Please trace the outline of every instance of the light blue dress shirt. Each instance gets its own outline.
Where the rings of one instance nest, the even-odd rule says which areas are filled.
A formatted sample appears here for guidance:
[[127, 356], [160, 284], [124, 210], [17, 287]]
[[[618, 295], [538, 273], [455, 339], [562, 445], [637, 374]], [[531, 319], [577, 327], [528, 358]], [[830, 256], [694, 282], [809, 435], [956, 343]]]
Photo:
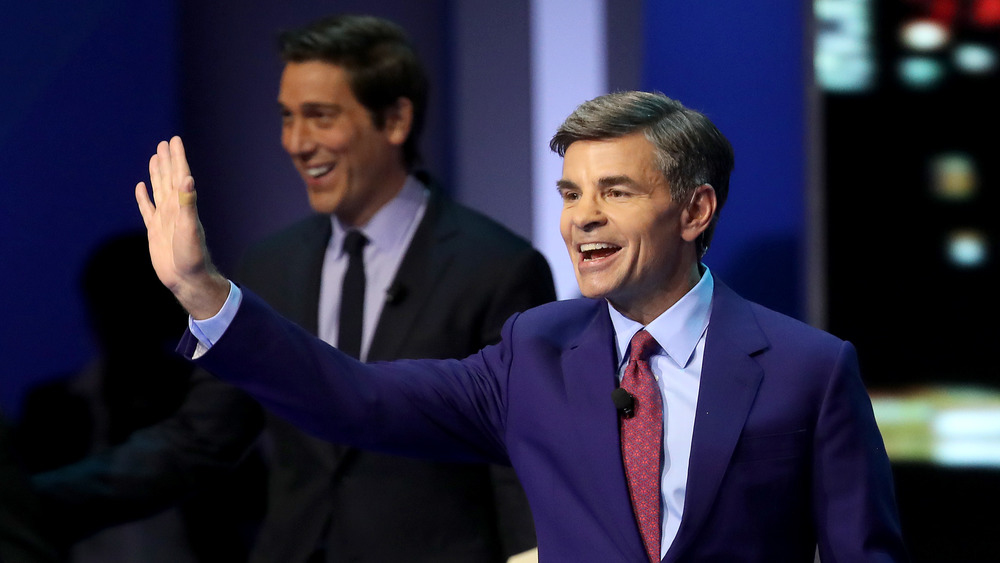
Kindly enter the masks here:
[[[360, 359], [364, 361], [367, 357], [374, 333], [391, 285], [418, 226], [426, 210], [429, 192], [416, 178], [409, 176], [399, 194], [377, 211], [367, 224], [357, 229], [369, 240], [363, 251], [366, 283]], [[331, 216], [332, 234], [325, 254], [322, 271], [318, 321], [318, 337], [334, 346], [338, 341], [339, 328], [338, 324], [341, 290], [348, 263], [347, 253], [342, 249], [347, 230], [335, 216]]]
[[707, 267], [701, 280], [686, 294], [666, 311], [645, 326], [625, 317], [609, 304], [609, 311], [614, 329], [617, 352], [619, 382], [623, 376], [631, 338], [644, 327], [662, 347], [650, 359], [651, 369], [658, 383], [663, 403], [663, 461], [661, 477], [661, 558], [665, 555], [677, 534], [683, 514], [689, 462], [706, 335], [708, 329], [714, 285], [713, 277]]

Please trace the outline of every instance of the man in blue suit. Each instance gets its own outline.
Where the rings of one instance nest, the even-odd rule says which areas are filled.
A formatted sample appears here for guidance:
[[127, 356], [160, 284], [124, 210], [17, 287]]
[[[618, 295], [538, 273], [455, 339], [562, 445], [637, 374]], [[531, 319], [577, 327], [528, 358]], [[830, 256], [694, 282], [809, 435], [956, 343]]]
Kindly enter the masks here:
[[817, 549], [823, 562], [906, 561], [894, 498], [891, 471], [851, 344], [738, 297], [701, 263], [727, 192], [733, 157], [729, 143], [707, 118], [658, 93], [628, 92], [606, 95], [582, 104], [561, 126], [550, 144], [565, 160], [558, 186], [564, 205], [560, 226], [584, 299], [554, 302], [511, 317], [505, 325], [501, 342], [463, 360], [408, 360], [363, 366], [273, 313], [259, 298], [222, 278], [209, 261], [195, 206], [195, 194], [180, 139], [160, 143], [150, 166], [153, 201], [141, 183], [135, 193], [149, 233], [151, 257], [160, 277], [192, 315], [192, 329], [180, 347], [214, 374], [247, 390], [270, 409], [316, 436], [389, 452], [440, 459], [511, 463], [524, 485], [535, 519], [542, 562], [683, 561], [812, 562]]

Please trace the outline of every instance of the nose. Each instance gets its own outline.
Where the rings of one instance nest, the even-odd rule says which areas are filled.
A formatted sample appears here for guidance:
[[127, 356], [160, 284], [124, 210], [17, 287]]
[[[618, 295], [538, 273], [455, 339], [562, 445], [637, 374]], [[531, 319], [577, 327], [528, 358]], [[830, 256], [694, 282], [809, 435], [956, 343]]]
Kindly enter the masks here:
[[315, 145], [312, 140], [308, 130], [307, 125], [303, 120], [292, 118], [287, 121], [283, 124], [282, 137], [282, 142], [285, 149], [291, 156], [300, 156], [309, 154], [313, 149]]
[[606, 221], [606, 217], [603, 212], [599, 198], [591, 196], [581, 196], [572, 209], [572, 222], [574, 227], [585, 232], [589, 232], [603, 225]]

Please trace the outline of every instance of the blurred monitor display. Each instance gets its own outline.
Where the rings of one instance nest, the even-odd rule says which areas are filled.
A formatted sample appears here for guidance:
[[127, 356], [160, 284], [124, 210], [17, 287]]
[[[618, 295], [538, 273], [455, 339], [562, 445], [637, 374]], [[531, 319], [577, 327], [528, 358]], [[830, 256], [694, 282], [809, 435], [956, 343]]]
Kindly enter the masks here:
[[892, 460], [917, 460], [950, 465], [1000, 466], [1000, 281], [997, 268], [1000, 257], [1000, 210], [997, 191], [1000, 187], [1000, 0], [815, 0], [814, 76], [820, 94], [821, 166], [825, 241], [826, 329], [857, 345], [864, 377], [872, 396]]

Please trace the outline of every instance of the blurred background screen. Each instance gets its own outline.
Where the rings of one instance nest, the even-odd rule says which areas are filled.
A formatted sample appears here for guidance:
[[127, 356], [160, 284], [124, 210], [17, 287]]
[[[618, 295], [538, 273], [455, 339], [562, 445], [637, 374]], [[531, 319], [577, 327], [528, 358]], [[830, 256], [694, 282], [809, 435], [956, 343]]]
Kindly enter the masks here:
[[997, 189], [1000, 178], [996, 136], [1000, 125], [998, 51], [1000, 44], [1000, 0], [815, 0], [814, 68], [817, 97], [815, 120], [821, 203], [815, 206], [825, 252], [820, 252], [824, 324], [831, 332], [856, 344], [876, 415], [893, 466], [904, 533], [914, 561], [1000, 561], [995, 518], [985, 516], [1000, 499], [1000, 400], [995, 356], [998, 344]]
[[1000, 0], [903, 0], [876, 2], [872, 0], [816, 0], [815, 76], [820, 92], [825, 237], [826, 325], [830, 331], [857, 344], [864, 376], [875, 400], [877, 414], [894, 461], [921, 461], [960, 466], [1000, 466], [1000, 413], [994, 355], [998, 344], [997, 193], [1000, 172], [996, 136], [1000, 125], [998, 51], [1000, 44]]

